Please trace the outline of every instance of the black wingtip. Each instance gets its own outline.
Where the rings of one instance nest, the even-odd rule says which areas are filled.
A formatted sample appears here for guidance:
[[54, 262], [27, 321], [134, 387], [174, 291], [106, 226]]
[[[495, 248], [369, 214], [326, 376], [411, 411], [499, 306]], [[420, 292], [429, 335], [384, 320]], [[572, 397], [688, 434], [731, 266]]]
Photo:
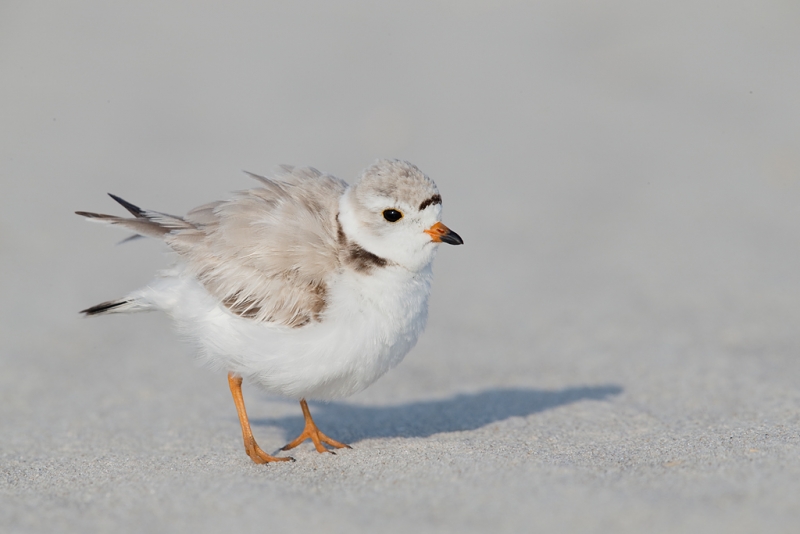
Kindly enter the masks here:
[[80, 311], [80, 312], [86, 316], [98, 315], [128, 303], [130, 301], [122, 300], [120, 301], [110, 301], [102, 303]]
[[108, 193], [109, 196], [121, 205], [133, 215], [138, 218], [146, 217], [142, 209], [135, 205], [113, 194]]

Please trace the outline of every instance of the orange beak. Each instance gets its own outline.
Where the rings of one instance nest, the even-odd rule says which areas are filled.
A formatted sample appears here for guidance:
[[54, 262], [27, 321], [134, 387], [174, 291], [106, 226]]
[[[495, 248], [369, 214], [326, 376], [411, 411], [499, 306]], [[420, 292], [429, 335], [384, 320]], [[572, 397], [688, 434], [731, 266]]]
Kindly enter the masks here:
[[462, 238], [456, 233], [451, 230], [441, 222], [437, 222], [433, 226], [426, 230], [424, 230], [425, 233], [431, 236], [433, 242], [442, 242], [454, 245], [459, 245], [463, 244]]

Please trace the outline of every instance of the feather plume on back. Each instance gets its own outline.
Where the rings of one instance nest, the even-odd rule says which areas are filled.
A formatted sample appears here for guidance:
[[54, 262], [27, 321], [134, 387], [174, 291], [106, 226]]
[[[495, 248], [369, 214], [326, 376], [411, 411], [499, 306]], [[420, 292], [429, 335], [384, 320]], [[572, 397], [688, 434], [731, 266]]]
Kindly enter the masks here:
[[237, 193], [233, 199], [199, 207], [188, 213], [186, 219], [194, 228], [175, 231], [165, 237], [166, 242], [183, 258], [189, 269], [212, 295], [218, 297], [233, 313], [260, 321], [296, 327], [319, 320], [326, 303], [326, 277], [339, 266], [335, 218], [338, 210], [338, 198], [347, 187], [345, 182], [310, 168], [297, 169], [282, 167], [284, 172], [274, 179], [251, 175], [262, 183], [262, 187]]
[[327, 277], [339, 267], [337, 224], [338, 199], [348, 186], [344, 181], [311, 168], [296, 168], [283, 166], [274, 179], [247, 173], [262, 183], [262, 187], [239, 192], [229, 200], [210, 203], [191, 210], [184, 218], [142, 209], [115, 196], [110, 195], [135, 217], [127, 218], [84, 212], [76, 212], [92, 220], [122, 226], [142, 235], [163, 239], [180, 257], [187, 270], [201, 282], [208, 292], [220, 300], [232, 313], [258, 321], [290, 327], [299, 327], [320, 319], [326, 304]]

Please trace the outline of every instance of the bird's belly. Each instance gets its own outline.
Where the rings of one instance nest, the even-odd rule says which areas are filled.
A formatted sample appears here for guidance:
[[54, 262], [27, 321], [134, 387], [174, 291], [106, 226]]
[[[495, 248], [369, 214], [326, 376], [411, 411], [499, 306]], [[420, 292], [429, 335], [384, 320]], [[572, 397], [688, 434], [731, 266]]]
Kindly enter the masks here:
[[278, 327], [235, 316], [217, 304], [200, 314], [204, 319], [197, 321], [198, 314], [188, 321], [175, 317], [181, 330], [190, 338], [197, 341], [202, 355], [213, 366], [238, 373], [258, 383], [271, 392], [294, 398], [329, 399], [348, 396], [364, 389], [401, 361], [415, 344], [426, 323], [430, 276], [398, 274], [402, 276], [366, 277], [357, 275], [341, 278], [330, 288], [329, 303], [320, 322], [298, 328]]

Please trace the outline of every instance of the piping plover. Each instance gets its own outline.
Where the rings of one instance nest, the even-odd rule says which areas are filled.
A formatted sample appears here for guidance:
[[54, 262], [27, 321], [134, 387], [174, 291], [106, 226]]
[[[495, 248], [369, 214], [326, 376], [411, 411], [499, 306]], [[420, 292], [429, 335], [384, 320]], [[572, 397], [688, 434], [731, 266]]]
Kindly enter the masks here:
[[411, 163], [397, 160], [382, 160], [365, 170], [355, 186], [314, 169], [284, 166], [272, 179], [251, 174], [261, 186], [237, 193], [231, 199], [203, 205], [180, 217], [142, 209], [114, 195], [110, 195], [134, 216], [129, 218], [85, 212], [76, 212], [90, 220], [122, 226], [140, 235], [163, 239], [177, 254], [177, 262], [146, 286], [122, 298], [102, 303], [82, 311], [87, 316], [163, 309], [174, 321], [179, 332], [196, 344], [202, 357], [215, 368], [228, 372], [229, 384], [240, 420], [246, 453], [256, 463], [291, 460], [267, 454], [257, 445], [250, 428], [241, 391], [242, 377], [262, 385], [267, 391], [299, 400], [305, 419], [305, 430], [282, 450], [289, 450], [310, 438], [319, 452], [329, 451], [324, 444], [336, 448], [349, 447], [319, 432], [311, 416], [305, 399], [337, 399], [361, 391], [399, 363], [412, 348], [425, 327], [432, 276], [432, 265], [439, 243], [462, 244], [462, 239], [441, 222], [441, 197], [434, 182]]

